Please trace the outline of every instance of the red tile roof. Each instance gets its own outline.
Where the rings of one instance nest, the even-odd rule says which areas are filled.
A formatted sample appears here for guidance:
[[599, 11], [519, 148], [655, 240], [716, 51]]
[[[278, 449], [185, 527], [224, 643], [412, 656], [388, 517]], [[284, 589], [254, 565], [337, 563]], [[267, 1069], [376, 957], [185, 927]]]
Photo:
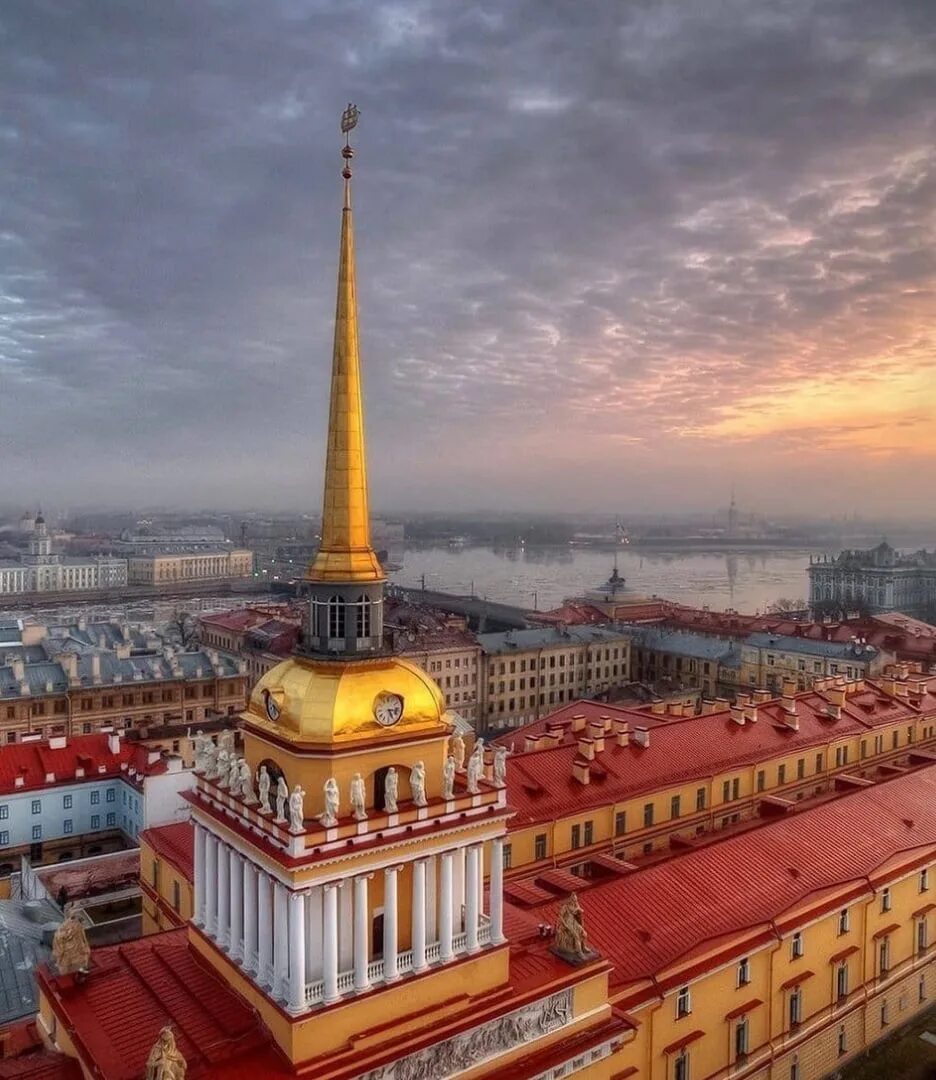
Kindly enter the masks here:
[[190, 820], [146, 829], [140, 833], [139, 839], [141, 843], [146, 843], [159, 856], [167, 861], [181, 873], [187, 882], [192, 883], [194, 879], [194, 827]]
[[[849, 885], [864, 887], [886, 863], [889, 872], [901, 873], [893, 855], [902, 854], [901, 866], [915, 857], [931, 859], [936, 846], [936, 767], [931, 767], [744, 833], [621, 877], [583, 888], [578, 896], [590, 942], [614, 967], [612, 982], [619, 985], [653, 977], [705, 944], [767, 926], [811, 896]], [[561, 900], [522, 912], [532, 940], [538, 923], [554, 925]], [[524, 923], [516, 923], [515, 930], [522, 934]]]
[[[522, 750], [526, 739], [533, 738], [545, 733], [549, 727], [557, 730], [560, 726], [564, 729], [562, 742], [569, 745], [575, 743], [580, 735], [586, 735], [588, 722], [604, 722], [605, 717], [627, 721], [631, 727], [656, 727], [670, 722], [675, 718], [652, 713], [649, 707], [628, 707], [585, 699], [579, 699], [561, 707], [538, 719], [513, 729], [494, 739], [493, 743]], [[581, 730], [575, 731], [577, 723]]]
[[[517, 810], [511, 828], [562, 817], [641, 794], [757, 763], [785, 753], [793, 753], [844, 736], [859, 735], [882, 724], [915, 719], [919, 711], [908, 702], [890, 698], [869, 685], [859, 684], [859, 690], [848, 695], [840, 718], [834, 721], [827, 712], [829, 701], [818, 690], [796, 694], [798, 731], [790, 729], [780, 700], [757, 705], [757, 723], [735, 724], [728, 708], [690, 718], [664, 720], [635, 710], [620, 710], [590, 702], [576, 702], [553, 715], [562, 719], [576, 713], [629, 717], [632, 733], [637, 724], [650, 728], [647, 748], [630, 741], [626, 746], [618, 746], [613, 734], [605, 736], [605, 747], [590, 764], [591, 783], [584, 785], [572, 777], [572, 764], [578, 753], [576, 739], [567, 735], [558, 747], [514, 753], [509, 757], [507, 771], [508, 803]], [[517, 735], [507, 735], [496, 741], [518, 744]], [[544, 729], [551, 717], [533, 724], [534, 730]]]
[[91, 974], [78, 986], [71, 976], [52, 977], [46, 968], [38, 970], [39, 985], [66, 1026], [79, 1053], [87, 1063], [94, 1063], [102, 1080], [136, 1080], [145, 1073], [146, 1058], [162, 1026], [172, 1025], [191, 1076], [210, 1076], [215, 1080], [264, 1080], [291, 1075], [285, 1063], [274, 1050], [255, 1012], [188, 946], [186, 930], [180, 929], [93, 951]]
[[[161, 759], [151, 764], [149, 760], [149, 750], [145, 745], [129, 743], [120, 738], [118, 753], [112, 754], [108, 748], [109, 735], [97, 733], [66, 738], [64, 747], [53, 748], [48, 741], [10, 744], [5, 745], [0, 756], [0, 794], [11, 794], [17, 791], [36, 789], [64, 782], [72, 783], [122, 775], [130, 779], [132, 770], [141, 775], [153, 775], [165, 771], [166, 765]], [[83, 769], [84, 777], [76, 776], [78, 769]], [[16, 785], [17, 778], [22, 778], [22, 784]]]

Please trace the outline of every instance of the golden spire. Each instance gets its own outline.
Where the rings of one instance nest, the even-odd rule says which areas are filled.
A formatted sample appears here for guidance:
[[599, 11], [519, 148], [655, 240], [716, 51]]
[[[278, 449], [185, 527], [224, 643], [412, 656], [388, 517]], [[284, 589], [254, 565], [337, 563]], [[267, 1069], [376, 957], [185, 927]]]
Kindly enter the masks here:
[[321, 543], [317, 554], [306, 574], [306, 580], [325, 582], [375, 582], [384, 580], [383, 571], [370, 543], [364, 428], [358, 334], [352, 213], [350, 187], [352, 150], [349, 140], [350, 132], [357, 123], [359, 111], [350, 104], [342, 117], [341, 128], [345, 136], [343, 177], [344, 189], [330, 400]]

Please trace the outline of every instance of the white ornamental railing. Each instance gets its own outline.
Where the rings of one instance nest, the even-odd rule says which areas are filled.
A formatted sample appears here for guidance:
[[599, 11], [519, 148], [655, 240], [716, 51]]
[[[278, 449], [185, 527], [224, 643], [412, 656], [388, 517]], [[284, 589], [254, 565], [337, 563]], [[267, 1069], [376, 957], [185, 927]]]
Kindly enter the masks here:
[[[322, 1003], [324, 999], [325, 983], [322, 978], [306, 984], [305, 995], [305, 1004], [309, 1007]], [[377, 986], [385, 981], [385, 964], [383, 959], [378, 959], [367, 964], [367, 977], [369, 986]], [[337, 990], [339, 997], [355, 992], [353, 969], [339, 973], [337, 980]], [[413, 971], [414, 961], [412, 950], [407, 950], [397, 955], [397, 974], [404, 974]], [[489, 944], [491, 935], [490, 922], [487, 916], [482, 916], [478, 930], [478, 945]], [[435, 964], [441, 962], [441, 944], [437, 941], [426, 946], [425, 954], [427, 964]], [[452, 947], [454, 955], [466, 952], [467, 942], [467, 934], [463, 932], [453, 937]]]

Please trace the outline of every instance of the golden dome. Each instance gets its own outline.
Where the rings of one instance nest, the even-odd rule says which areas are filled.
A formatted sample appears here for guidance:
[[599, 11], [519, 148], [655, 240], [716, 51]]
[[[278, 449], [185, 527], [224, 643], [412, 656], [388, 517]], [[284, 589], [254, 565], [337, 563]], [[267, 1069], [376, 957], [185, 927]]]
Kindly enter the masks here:
[[417, 666], [398, 657], [379, 657], [352, 660], [317, 660], [294, 656], [267, 672], [254, 687], [243, 719], [251, 725], [296, 741], [319, 743], [352, 742], [405, 732], [410, 733], [448, 728], [443, 695], [433, 680]]

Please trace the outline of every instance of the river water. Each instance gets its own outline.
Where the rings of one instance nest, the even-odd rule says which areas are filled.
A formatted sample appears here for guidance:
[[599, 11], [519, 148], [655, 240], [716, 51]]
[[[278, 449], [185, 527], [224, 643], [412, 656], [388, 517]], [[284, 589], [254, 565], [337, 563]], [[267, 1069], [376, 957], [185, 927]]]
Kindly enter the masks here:
[[[558, 605], [566, 597], [582, 594], [609, 578], [613, 562], [612, 551], [583, 548], [542, 548], [499, 550], [488, 547], [406, 549], [402, 568], [390, 575], [393, 582], [418, 588], [425, 578], [425, 588], [484, 596], [495, 601], [544, 610]], [[808, 549], [720, 553], [644, 551], [619, 549], [618, 566], [630, 589], [639, 595], [664, 597], [683, 604], [756, 613], [781, 598], [805, 601], [808, 594]]]

